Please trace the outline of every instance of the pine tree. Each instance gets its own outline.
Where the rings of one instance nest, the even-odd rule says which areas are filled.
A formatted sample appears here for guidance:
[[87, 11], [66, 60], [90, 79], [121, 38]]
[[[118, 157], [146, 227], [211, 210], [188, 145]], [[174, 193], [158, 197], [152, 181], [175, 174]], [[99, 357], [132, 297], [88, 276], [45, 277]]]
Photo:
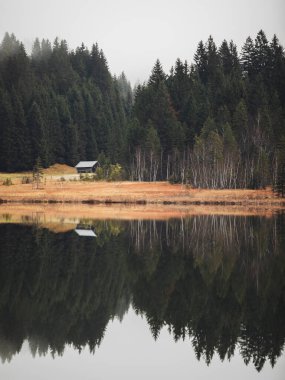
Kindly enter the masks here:
[[254, 70], [258, 73], [262, 73], [264, 79], [266, 80], [269, 73], [270, 50], [269, 48], [268, 41], [263, 30], [260, 30], [257, 35], [254, 46]]
[[166, 76], [162, 68], [162, 66], [159, 60], [157, 59], [151, 73], [148, 83], [148, 85], [153, 86], [157, 88], [160, 84], [164, 82], [166, 78]]
[[270, 50], [269, 55], [270, 53], [269, 64], [269, 76], [268, 81], [270, 85], [271, 93], [277, 92], [281, 103], [284, 107], [285, 101], [285, 56], [283, 47], [279, 43], [278, 39], [275, 34], [270, 45]]
[[34, 161], [39, 156], [44, 166], [47, 167], [49, 164], [49, 157], [48, 144], [46, 130], [44, 122], [41, 111], [37, 103], [34, 101], [30, 109], [28, 114], [27, 125], [31, 132], [32, 160]]
[[90, 75], [95, 82], [96, 84], [102, 92], [103, 93], [107, 93], [110, 91], [111, 85], [111, 76], [109, 72], [108, 67], [107, 61], [103, 52], [99, 47], [97, 43], [92, 46], [90, 59], [89, 70]]
[[32, 49], [32, 53], [31, 55], [34, 60], [40, 60], [42, 55], [41, 50], [41, 46], [40, 42], [38, 38], [36, 38], [33, 45]]
[[41, 159], [38, 157], [36, 160], [35, 164], [33, 168], [33, 180], [35, 188], [38, 189], [41, 182], [42, 182], [43, 176], [43, 169]]
[[73, 69], [74, 69], [83, 80], [87, 78], [88, 76], [88, 69], [90, 62], [90, 54], [86, 46], [82, 43], [81, 46], [76, 49], [75, 54], [73, 51], [71, 54], [71, 61]]
[[242, 48], [241, 63], [244, 75], [252, 76], [255, 70], [254, 68], [255, 60], [255, 53], [253, 41], [251, 37], [248, 37], [245, 43]]
[[123, 71], [119, 77], [118, 77], [116, 81], [118, 85], [118, 88], [121, 99], [122, 99], [124, 108], [126, 115], [130, 115], [131, 113], [133, 102], [133, 94], [131, 85], [129, 81], [128, 81], [124, 72]]
[[16, 168], [14, 164], [14, 155], [17, 155], [16, 147], [14, 142], [15, 130], [15, 123], [13, 111], [10, 98], [8, 93], [0, 88], [0, 170], [10, 172], [15, 170]]
[[12, 104], [14, 116], [15, 124], [13, 139], [13, 142], [15, 147], [15, 151], [13, 159], [13, 171], [18, 171], [29, 170], [31, 167], [31, 134], [27, 125], [24, 109], [22, 101], [17, 92], [14, 89], [12, 92]]
[[64, 158], [66, 163], [70, 165], [75, 165], [79, 161], [78, 146], [78, 132], [73, 122], [70, 113], [66, 97], [60, 96], [57, 99], [58, 108], [58, 112], [60, 120], [62, 131], [64, 138], [63, 140], [65, 157]]
[[185, 115], [185, 111], [187, 106], [188, 100], [190, 93], [191, 84], [187, 62], [183, 63], [180, 59], [176, 59], [175, 68], [170, 76], [167, 81], [168, 90], [171, 97], [172, 103], [174, 107], [178, 114], [178, 118], [180, 122], [186, 121]]
[[219, 49], [219, 54], [223, 68], [225, 74], [227, 75], [231, 73], [233, 64], [232, 59], [232, 55], [229, 48], [228, 44], [226, 40], [224, 40], [221, 45]]
[[247, 108], [244, 100], [242, 98], [237, 106], [235, 111], [233, 115], [233, 131], [235, 136], [237, 140], [240, 144], [247, 136], [248, 132], [248, 117]]
[[79, 86], [74, 85], [69, 92], [68, 97], [68, 103], [70, 104], [71, 116], [72, 120], [75, 125], [78, 132], [78, 150], [79, 156], [81, 160], [87, 160], [86, 151], [86, 142], [87, 144], [86, 133], [87, 128], [86, 121], [84, 103]]
[[208, 74], [207, 70], [208, 64], [208, 56], [203, 41], [200, 41], [198, 45], [197, 50], [194, 56], [195, 67], [197, 68], [197, 72], [200, 79], [203, 84], [206, 84], [208, 79]]

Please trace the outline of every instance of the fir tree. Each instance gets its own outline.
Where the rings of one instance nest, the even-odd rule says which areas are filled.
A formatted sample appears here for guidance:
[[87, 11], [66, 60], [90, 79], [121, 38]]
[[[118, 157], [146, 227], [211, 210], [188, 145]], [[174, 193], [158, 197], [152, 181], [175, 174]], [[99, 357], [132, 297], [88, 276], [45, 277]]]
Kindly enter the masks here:
[[42, 182], [43, 176], [43, 169], [41, 159], [38, 157], [36, 160], [35, 164], [33, 168], [33, 181], [36, 189], [38, 189], [41, 182]]

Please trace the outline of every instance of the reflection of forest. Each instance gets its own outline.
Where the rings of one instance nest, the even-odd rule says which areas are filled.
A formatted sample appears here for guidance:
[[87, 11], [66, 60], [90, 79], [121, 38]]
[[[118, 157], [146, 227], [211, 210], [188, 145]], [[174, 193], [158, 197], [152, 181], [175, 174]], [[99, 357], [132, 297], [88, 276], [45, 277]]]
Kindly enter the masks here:
[[259, 371], [267, 359], [274, 365], [284, 346], [285, 330], [285, 233], [285, 216], [281, 214], [273, 218], [253, 217], [203, 216], [165, 222], [143, 221], [130, 222], [92, 221], [97, 233], [97, 239], [82, 238], [73, 232], [56, 234], [44, 229], [21, 225], [5, 224], [0, 226], [0, 353], [2, 360], [10, 360], [15, 353], [20, 351], [24, 340], [28, 339], [32, 353], [44, 354], [49, 350], [54, 354], [62, 354], [66, 343], [80, 349], [87, 344], [92, 352], [101, 343], [108, 321], [115, 316], [122, 318], [131, 303], [136, 311], [145, 315], [154, 338], [158, 337], [161, 327], [167, 325], [175, 340], [190, 336], [197, 358], [203, 357], [209, 364], [214, 353], [218, 353], [221, 359], [231, 358], [238, 344], [245, 363], [252, 361]]

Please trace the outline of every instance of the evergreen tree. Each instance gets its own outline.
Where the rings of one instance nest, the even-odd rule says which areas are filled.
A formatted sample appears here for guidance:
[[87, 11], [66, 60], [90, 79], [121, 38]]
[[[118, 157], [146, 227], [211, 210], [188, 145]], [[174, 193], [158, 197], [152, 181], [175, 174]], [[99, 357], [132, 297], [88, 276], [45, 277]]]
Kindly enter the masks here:
[[166, 77], [165, 73], [163, 71], [162, 66], [159, 60], [157, 59], [151, 73], [148, 83], [148, 85], [152, 86], [157, 87], [162, 83], [165, 81]]
[[42, 117], [41, 111], [37, 103], [33, 101], [33, 103], [28, 114], [27, 124], [29, 129], [31, 132], [32, 160], [34, 161], [39, 157], [46, 168], [49, 164], [49, 160], [48, 143], [44, 121]]
[[38, 189], [41, 182], [42, 182], [43, 176], [43, 169], [41, 159], [38, 157], [33, 168], [33, 181], [36, 189]]
[[0, 128], [0, 170], [10, 172], [15, 170], [14, 161], [13, 155], [17, 155], [16, 148], [14, 139], [15, 133], [15, 122], [11, 103], [9, 95], [6, 91], [0, 88], [0, 121], [1, 119]]
[[130, 115], [131, 113], [133, 102], [133, 94], [130, 82], [128, 81], [124, 72], [122, 72], [122, 73], [117, 79], [118, 88], [121, 99], [122, 99], [124, 108], [126, 115]]
[[266, 78], [269, 73], [268, 71], [269, 67], [270, 51], [267, 38], [266, 39], [265, 33], [261, 30], [260, 30], [257, 35], [255, 40], [254, 49], [254, 70], [258, 73], [262, 73], [263, 76], [265, 80], [268, 79]]
[[13, 139], [14, 144], [15, 148], [15, 155], [13, 158], [13, 171], [21, 171], [30, 169], [31, 165], [31, 136], [30, 131], [27, 125], [23, 104], [21, 99], [18, 95], [15, 89], [12, 93], [12, 105], [14, 116], [15, 125]]
[[199, 77], [202, 82], [202, 83], [206, 84], [208, 79], [207, 71], [208, 61], [208, 56], [203, 41], [200, 41], [198, 45], [197, 50], [194, 56], [195, 68], [196, 66]]
[[250, 78], [254, 72], [255, 54], [253, 41], [251, 37], [248, 37], [245, 43], [242, 48], [241, 63], [244, 74], [248, 75]]
[[247, 137], [248, 131], [248, 117], [247, 108], [244, 100], [242, 98], [237, 106], [235, 111], [233, 115], [233, 131], [236, 137], [240, 144], [241, 144], [243, 140]]

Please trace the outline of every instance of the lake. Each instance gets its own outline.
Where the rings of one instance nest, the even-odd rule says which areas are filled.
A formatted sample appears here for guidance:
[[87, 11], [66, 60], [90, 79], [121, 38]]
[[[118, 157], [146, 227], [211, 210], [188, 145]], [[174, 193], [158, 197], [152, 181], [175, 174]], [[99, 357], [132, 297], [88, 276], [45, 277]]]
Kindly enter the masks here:
[[0, 226], [0, 379], [18, 379], [174, 379], [218, 379], [222, 378], [241, 379], [283, 379], [285, 372], [284, 342], [285, 336], [285, 214], [280, 212], [270, 216], [199, 215], [165, 220], [100, 220], [84, 218], [71, 225], [43, 223], [31, 217], [22, 218], [21, 223], [15, 223], [7, 213]]

